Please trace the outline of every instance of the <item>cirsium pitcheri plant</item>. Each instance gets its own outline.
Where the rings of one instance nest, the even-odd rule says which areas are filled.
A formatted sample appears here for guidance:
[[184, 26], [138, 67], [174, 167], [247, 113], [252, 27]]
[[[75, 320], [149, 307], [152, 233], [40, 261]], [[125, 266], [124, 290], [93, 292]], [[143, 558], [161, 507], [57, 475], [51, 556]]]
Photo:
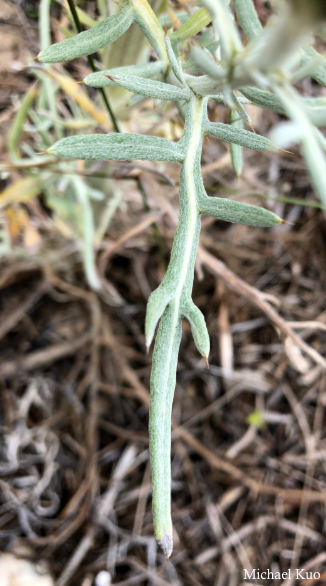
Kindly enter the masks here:
[[[84, 82], [95, 87], [119, 86], [137, 95], [162, 100], [171, 100], [186, 108], [184, 129], [181, 139], [176, 143], [163, 138], [125, 133], [118, 133], [68, 137], [59, 141], [47, 151], [60, 157], [93, 160], [132, 160], [174, 161], [181, 164], [180, 179], [180, 216], [167, 271], [161, 284], [151, 295], [148, 302], [145, 327], [146, 343], [149, 348], [159, 322], [154, 348], [151, 381], [149, 429], [153, 495], [152, 499], [155, 536], [167, 558], [172, 554], [172, 542], [170, 449], [171, 443], [171, 414], [183, 317], [189, 321], [196, 346], [207, 361], [209, 352], [209, 338], [203, 315], [191, 299], [195, 262], [202, 214], [230, 222], [239, 222], [250, 226], [267, 227], [282, 223], [280, 218], [266, 209], [207, 195], [203, 184], [200, 166], [203, 136], [209, 134], [230, 143], [233, 166], [239, 175], [242, 167], [242, 147], [260, 150], [274, 151], [278, 148], [272, 140], [243, 129], [243, 122], [251, 123], [244, 104], [252, 103], [289, 116], [291, 120], [290, 134], [300, 141], [322, 202], [326, 203], [326, 186], [320, 168], [316, 174], [316, 161], [324, 163], [325, 139], [316, 127], [325, 119], [326, 103], [323, 99], [304, 100], [295, 93], [291, 85], [291, 76], [303, 77], [308, 72], [326, 81], [326, 63], [307, 46], [297, 55], [298, 47], [312, 27], [317, 14], [324, 14], [317, 1], [309, 26], [302, 22], [291, 23], [291, 43], [287, 38], [286, 26], [277, 23], [263, 31], [251, 0], [233, 0], [233, 6], [242, 29], [250, 42], [244, 48], [230, 9], [225, 0], [204, 0], [204, 7], [195, 12], [177, 31], [165, 34], [155, 15], [145, 0], [130, 0], [123, 3], [119, 13], [104, 20], [95, 27], [42, 51], [38, 57], [43, 62], [59, 62], [94, 53], [121, 36], [134, 21], [138, 24], [158, 56], [158, 61], [89, 74]], [[203, 76], [184, 74], [178, 54], [178, 45], [201, 31], [213, 21], [214, 38], [210, 50], [193, 47], [191, 61], [200, 65]], [[230, 124], [209, 122], [207, 111], [208, 99], [222, 102], [230, 107]], [[269, 54], [264, 64], [259, 56], [269, 46], [275, 46], [274, 57]], [[275, 140], [285, 145], [284, 131], [275, 132]], [[289, 15], [294, 9], [294, 0], [288, 4]]]

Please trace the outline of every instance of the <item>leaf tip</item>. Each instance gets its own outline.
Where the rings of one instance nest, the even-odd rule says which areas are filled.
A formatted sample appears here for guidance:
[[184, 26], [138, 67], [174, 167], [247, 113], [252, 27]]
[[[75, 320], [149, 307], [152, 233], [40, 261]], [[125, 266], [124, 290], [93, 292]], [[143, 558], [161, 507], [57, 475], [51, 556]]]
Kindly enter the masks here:
[[51, 154], [52, 152], [51, 148], [44, 151], [38, 152], [35, 154], [40, 155], [47, 154]]
[[165, 533], [162, 539], [157, 540], [158, 545], [162, 548], [163, 553], [167, 561], [168, 561], [172, 553], [173, 549], [173, 539], [172, 535], [169, 535]]
[[206, 363], [208, 369], [209, 369], [209, 365], [208, 356], [206, 355], [204, 356]]
[[281, 224], [296, 225], [292, 222], [290, 222], [283, 219], [280, 219], [279, 223]]

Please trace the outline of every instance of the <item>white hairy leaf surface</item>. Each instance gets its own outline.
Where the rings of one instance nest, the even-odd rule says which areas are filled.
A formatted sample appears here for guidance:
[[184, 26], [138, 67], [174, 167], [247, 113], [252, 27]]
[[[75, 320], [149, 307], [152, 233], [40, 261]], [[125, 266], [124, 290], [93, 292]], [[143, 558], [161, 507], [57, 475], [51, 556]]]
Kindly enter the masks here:
[[244, 33], [249, 40], [257, 36], [262, 30], [262, 26], [260, 22], [254, 5], [252, 0], [232, 0], [238, 21]]
[[275, 225], [283, 223], [283, 220], [275, 214], [264, 208], [222, 198], [205, 196], [200, 197], [200, 213], [211, 216], [215, 218], [234, 223], [239, 223], [250, 226], [259, 227], [271, 227]]
[[174, 53], [169, 37], [166, 34], [164, 38], [165, 42], [165, 45], [167, 53], [171, 68], [175, 76], [180, 83], [183, 88], [187, 87], [186, 86], [186, 85], [181, 64], [180, 59], [177, 59]]
[[192, 94], [189, 88], [179, 88], [169, 84], [147, 79], [132, 75], [123, 75], [119, 74], [110, 77], [110, 80], [116, 84], [134, 93], [156, 99], [165, 100], [178, 100], [189, 101]]
[[184, 152], [178, 145], [169, 140], [162, 138], [127, 133], [121, 134], [114, 134], [103, 135], [105, 134], [68, 137], [60, 140], [51, 147], [48, 152], [59, 157], [89, 160], [146, 160], [182, 162], [184, 158]]
[[301, 65], [307, 65], [311, 64], [312, 69], [311, 76], [314, 79], [322, 86], [326, 87], [326, 59], [312, 47], [307, 45], [303, 48], [302, 53]]
[[42, 62], [51, 63], [66, 61], [79, 57], [92, 54], [100, 49], [113, 42], [125, 32], [130, 26], [134, 18], [134, 10], [128, 2], [122, 5], [120, 13], [107, 18], [94, 27], [75, 36], [53, 45], [42, 51], [38, 56], [38, 60]]
[[143, 64], [120, 67], [93, 73], [84, 78], [84, 83], [89, 86], [98, 88], [103, 87], [107, 87], [117, 85], [109, 77], [119, 74], [133, 75], [145, 78], [149, 78], [164, 72], [164, 66], [162, 61], [156, 61]]
[[244, 87], [239, 91], [254, 104], [261, 107], [265, 108], [284, 115], [285, 111], [282, 102], [275, 95], [270, 92], [263, 90], [259, 88], [249, 87]]
[[215, 80], [219, 80], [225, 78], [225, 70], [219, 65], [215, 61], [213, 57], [210, 52], [206, 49], [199, 46], [194, 46], [192, 49], [191, 54], [197, 66], [201, 68], [201, 70]]
[[206, 324], [205, 319], [202, 313], [196, 305], [190, 299], [182, 303], [181, 308], [182, 313], [185, 318], [189, 321], [191, 328], [192, 333], [194, 340], [196, 346], [201, 355], [207, 359], [209, 354], [210, 348], [210, 342]]
[[[179, 346], [181, 338], [181, 322], [186, 308], [191, 307], [191, 297], [194, 275], [194, 267], [200, 229], [200, 220], [197, 196], [197, 183], [202, 177], [195, 171], [199, 169], [202, 146], [202, 131], [203, 109], [203, 101], [194, 97], [189, 104], [183, 138], [180, 142], [187, 150], [180, 174], [180, 213], [179, 222], [173, 245], [169, 266], [160, 287], [151, 295], [148, 306], [149, 315], [146, 321], [146, 339], [150, 338], [161, 310], [163, 312], [155, 342], [151, 380], [151, 398], [149, 423], [151, 464], [153, 491], [153, 512], [155, 536], [166, 556], [170, 556], [172, 549], [172, 533], [170, 485], [171, 480], [170, 463], [171, 427], [171, 411], [175, 385], [176, 369]], [[203, 343], [203, 322], [194, 311], [188, 311], [195, 328], [196, 339], [201, 349], [208, 352], [207, 336]]]
[[213, 123], [207, 120], [204, 126], [204, 132], [212, 135], [218, 138], [234, 144], [256, 150], [267, 151], [277, 151], [277, 146], [270, 140], [262, 136], [256, 134], [252, 132], [221, 123]]
[[[287, 112], [283, 104], [275, 94], [259, 88], [249, 87], [243, 87], [240, 92], [254, 104], [261, 107], [283, 115], [287, 115]], [[322, 113], [321, 110], [326, 108], [326, 98], [322, 97], [316, 98], [300, 98], [301, 103], [303, 108], [306, 108], [308, 115], [310, 112], [312, 121], [316, 124], [320, 124], [322, 120], [318, 122], [318, 115]], [[326, 72], [325, 74], [325, 83], [326, 81]], [[316, 120], [313, 119], [316, 115]]]
[[[233, 168], [239, 178], [242, 172], [243, 162], [243, 147], [234, 143], [230, 143], [230, 148], [231, 160]], [[231, 111], [229, 119], [232, 127], [236, 129], [243, 129], [243, 119], [239, 117], [238, 111]]]

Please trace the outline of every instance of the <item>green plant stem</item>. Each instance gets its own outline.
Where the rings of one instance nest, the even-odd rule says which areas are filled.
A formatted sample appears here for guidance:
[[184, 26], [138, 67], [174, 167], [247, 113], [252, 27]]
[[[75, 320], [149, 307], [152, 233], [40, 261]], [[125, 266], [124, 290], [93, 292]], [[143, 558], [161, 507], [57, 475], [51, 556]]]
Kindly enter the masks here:
[[[119, 126], [113, 111], [112, 110], [109, 101], [103, 88], [100, 88], [100, 92], [102, 96], [103, 100], [112, 122], [115, 131], [118, 133], [120, 132]], [[68, 2], [78, 33], [82, 32], [82, 28], [77, 12], [74, 2], [74, 0], [68, 0]], [[90, 66], [93, 72], [97, 71], [92, 57], [90, 54], [87, 58]]]
[[186, 123], [190, 129], [190, 134], [185, 128], [185, 133], [188, 143], [188, 150], [181, 170], [180, 183], [180, 218], [172, 249], [169, 267], [161, 285], [154, 293], [153, 300], [166, 289], [167, 295], [171, 297], [162, 316], [155, 342], [151, 380], [149, 423], [150, 451], [153, 491], [152, 501], [155, 536], [166, 557], [170, 557], [173, 547], [171, 509], [171, 465], [170, 461], [171, 441], [171, 414], [176, 378], [176, 369], [181, 338], [181, 324], [184, 313], [183, 307], [190, 299], [194, 275], [194, 268], [200, 228], [200, 218], [197, 197], [197, 188], [194, 170], [199, 165], [202, 142], [202, 100], [193, 97]]

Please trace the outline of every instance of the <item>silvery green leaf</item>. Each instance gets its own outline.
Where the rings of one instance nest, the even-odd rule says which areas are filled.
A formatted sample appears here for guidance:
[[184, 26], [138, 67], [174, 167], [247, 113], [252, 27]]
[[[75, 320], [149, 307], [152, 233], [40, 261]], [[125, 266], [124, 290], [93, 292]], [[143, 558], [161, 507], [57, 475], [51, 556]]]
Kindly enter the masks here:
[[223, 64], [230, 64], [234, 58], [236, 54], [242, 50], [242, 44], [236, 27], [227, 4], [226, 0], [202, 0], [202, 3], [212, 16], [213, 25], [216, 35], [220, 42], [221, 56]]
[[234, 102], [233, 93], [228, 83], [226, 83], [222, 91], [224, 98], [224, 100], [226, 104], [229, 108], [231, 111], [234, 107]]
[[182, 303], [181, 310], [182, 313], [190, 323], [192, 334], [197, 348], [201, 355], [207, 359], [209, 354], [210, 346], [210, 342], [208, 333], [207, 328], [204, 317], [202, 313], [190, 298], [190, 300]]
[[239, 223], [250, 226], [261, 227], [270, 227], [283, 222], [277, 215], [263, 208], [226, 199], [201, 195], [199, 201], [201, 213], [215, 218], [234, 223]]
[[112, 16], [102, 21], [98, 25], [71, 38], [55, 44], [42, 51], [38, 56], [38, 60], [42, 62], [51, 63], [66, 61], [82, 56], [89, 55], [95, 52], [113, 42], [126, 31], [134, 20], [134, 11], [128, 2], [122, 5], [120, 13]]
[[207, 48], [207, 45], [211, 44], [214, 38], [212, 28], [210, 27], [211, 28], [207, 28], [200, 36], [198, 40], [199, 43], [201, 47], [206, 48]]
[[301, 126], [294, 122], [289, 121], [281, 123], [274, 127], [270, 133], [270, 138], [279, 148], [283, 149], [287, 149], [297, 143], [301, 140], [303, 134], [303, 130]]
[[236, 129], [229, 125], [221, 123], [213, 123], [207, 120], [204, 126], [204, 132], [212, 135], [222, 140], [239, 145], [240, 146], [263, 151], [273, 151], [277, 150], [277, 146], [270, 140], [266, 138], [249, 131], [238, 128]]
[[310, 172], [312, 182], [316, 190], [319, 195], [326, 212], [326, 158], [320, 147], [320, 141], [316, 135], [316, 130], [309, 119], [298, 94], [293, 87], [288, 84], [274, 84], [273, 89], [283, 103], [284, 108], [287, 110], [287, 114], [292, 121], [300, 130], [300, 141], [305, 159]]
[[233, 0], [234, 9], [239, 23], [244, 33], [249, 40], [257, 36], [262, 30], [262, 26], [260, 22], [254, 5], [252, 0]]
[[312, 78], [316, 80], [322, 86], [326, 87], [326, 59], [310, 46], [304, 46], [303, 53], [301, 61], [301, 65], [311, 64], [312, 70], [310, 74]]
[[[234, 91], [229, 91], [230, 89], [227, 85], [224, 89], [224, 94], [227, 99], [226, 102], [229, 106], [231, 110], [236, 110], [237, 113], [240, 118], [249, 125], [252, 126], [252, 123], [250, 117], [246, 111], [241, 101], [238, 97]], [[227, 94], [226, 92], [225, 90], [227, 90]]]
[[162, 61], [158, 61], [154, 62], [151, 62], [144, 64], [119, 67], [90, 74], [83, 80], [86, 85], [99, 88], [100, 87], [114, 86], [116, 84], [104, 76], [109, 76], [118, 74], [137, 75], [138, 77], [149, 78], [163, 72], [164, 68]]
[[258, 88], [250, 87], [244, 87], [239, 91], [254, 104], [259, 106], [273, 111], [284, 115], [285, 111], [283, 106], [280, 100], [275, 95], [270, 92]]
[[214, 41], [210, 43], [205, 47], [211, 54], [216, 54], [216, 53], [218, 49], [220, 44], [219, 41]]
[[[243, 162], [243, 158], [242, 147], [231, 142], [230, 146], [230, 150], [232, 166], [238, 177], [240, 176], [242, 172]], [[243, 129], [243, 120], [239, 116], [238, 111], [230, 111], [230, 124], [235, 128]]]
[[211, 79], [217, 80], [224, 79], [225, 75], [225, 70], [221, 66], [216, 63], [213, 57], [210, 52], [206, 49], [202, 48], [197, 45], [193, 47], [191, 51], [191, 55], [197, 65], [200, 66], [202, 72], [203, 72], [210, 76]]
[[170, 39], [166, 34], [164, 38], [165, 40], [165, 44], [168, 57], [171, 67], [171, 69], [183, 88], [185, 89], [186, 85], [184, 78], [183, 71], [181, 65], [180, 59], [177, 59], [173, 50]]
[[279, 3], [283, 8], [283, 12], [277, 17], [272, 19], [272, 24], [265, 27], [259, 35], [253, 38], [241, 56], [236, 65], [236, 70], [233, 74], [233, 80], [237, 80], [238, 87], [251, 84], [247, 81], [249, 77], [258, 85], [264, 84], [264, 77], [276, 71], [278, 76], [280, 70], [285, 72], [287, 68], [291, 68], [297, 61], [297, 52], [301, 45], [303, 38], [309, 31], [304, 23], [298, 21], [285, 5], [284, 3]]
[[145, 0], [129, 0], [134, 9], [134, 19], [148, 40], [151, 45], [155, 50], [160, 59], [164, 61], [167, 67], [168, 61], [164, 39], [164, 32], [150, 4]]
[[[279, 98], [272, 93], [258, 88], [250, 87], [244, 87], [239, 91], [249, 100], [256, 105], [270, 110], [283, 115], [286, 115], [286, 110]], [[316, 114], [321, 113], [317, 110], [326, 107], [326, 100], [323, 96], [318, 98], [300, 98], [303, 106], [310, 108], [311, 114], [312, 118]]]
[[310, 107], [306, 108], [306, 112], [308, 116], [310, 121], [316, 126], [326, 126], [326, 109], [325, 107], [309, 108]]
[[143, 78], [132, 75], [122, 75], [120, 74], [109, 77], [116, 84], [134, 93], [161, 100], [179, 100], [188, 101], [191, 97], [192, 94], [188, 88], [179, 88], [166, 83]]
[[308, 107], [311, 108], [315, 109], [322, 108], [326, 108], [326, 98], [324, 97], [319, 97], [315, 98], [301, 98], [303, 104]]
[[306, 162], [309, 169], [312, 182], [321, 200], [325, 213], [326, 211], [326, 158], [319, 145], [319, 142], [313, 134], [305, 136], [301, 141], [301, 142]]
[[174, 304], [170, 303], [166, 308], [161, 319], [155, 342], [152, 363], [149, 420], [149, 439], [152, 482], [152, 505], [155, 537], [158, 543], [162, 547], [165, 557], [169, 558], [172, 552], [173, 544], [173, 533], [171, 515], [171, 417], [172, 405], [176, 380], [176, 373], [178, 354], [182, 333], [181, 315], [176, 315]]
[[[224, 95], [220, 94], [215, 94], [217, 95], [211, 94], [213, 95], [208, 95], [206, 96], [208, 100], [212, 100], [217, 102], [220, 103], [226, 104]], [[250, 100], [246, 98], [241, 96], [237, 96], [238, 102], [240, 102], [242, 104], [251, 104], [251, 102]]]
[[302, 47], [301, 56], [298, 55], [298, 57], [296, 65], [291, 72], [289, 79], [293, 85], [294, 84], [308, 76], [312, 77], [316, 72], [318, 76], [318, 69], [323, 65], [324, 57], [315, 51], [315, 54], [309, 55], [309, 47]]
[[[215, 77], [213, 80], [209, 75], [204, 75], [197, 77], [187, 74], [185, 74], [185, 80], [187, 84], [192, 90], [196, 95], [203, 96], [210, 96], [210, 99], [212, 99], [212, 95], [221, 93], [221, 88], [220, 84], [225, 83], [227, 79], [227, 71], [223, 66], [218, 66], [218, 70], [216, 69], [214, 73]], [[220, 77], [217, 80], [217, 74]]]
[[152, 292], [149, 298], [147, 305], [146, 312], [145, 329], [145, 333], [146, 347], [149, 348], [153, 339], [154, 333], [157, 325], [167, 305], [171, 300], [173, 295], [173, 291], [167, 287], [161, 284], [156, 290]]
[[185, 154], [177, 144], [169, 140], [163, 138], [133, 134], [125, 133], [117, 134], [113, 133], [105, 135], [104, 134], [68, 137], [60, 140], [51, 147], [48, 152], [62, 158], [68, 158], [92, 160], [144, 160], [171, 161], [182, 162]]
[[205, 27], [209, 25], [212, 19], [211, 14], [204, 8], [202, 8], [197, 11], [189, 18], [186, 21], [178, 30], [169, 34], [170, 39], [172, 43], [176, 43], [184, 41], [194, 36], [198, 33]]
[[314, 128], [314, 133], [317, 141], [321, 149], [326, 153], [326, 139], [324, 135], [316, 128]]

